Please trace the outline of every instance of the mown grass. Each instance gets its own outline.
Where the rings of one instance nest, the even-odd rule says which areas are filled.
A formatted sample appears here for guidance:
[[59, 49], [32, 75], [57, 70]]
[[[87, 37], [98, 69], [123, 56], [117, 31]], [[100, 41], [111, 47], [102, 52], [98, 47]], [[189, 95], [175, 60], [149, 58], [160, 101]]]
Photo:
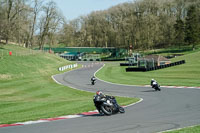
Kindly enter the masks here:
[[[5, 53], [11, 51], [19, 53], [27, 53], [25, 54], [13, 54], [13, 56], [5, 55], [0, 60], [0, 124], [7, 124], [31, 120], [35, 120], [43, 118], [55, 117], [64, 115], [75, 114], [95, 109], [92, 99], [94, 94], [87, 92], [75, 90], [65, 86], [60, 85], [56, 83], [52, 80], [51, 76], [58, 73], [58, 67], [66, 65], [72, 63], [54, 55], [46, 53], [42, 53], [34, 52], [17, 46], [9, 45], [1, 46], [1, 50]], [[123, 105], [132, 103], [138, 100], [133, 98], [122, 98], [117, 97], [118, 102]]]
[[176, 46], [174, 46], [162, 49], [149, 50], [145, 51], [141, 51], [141, 53], [145, 55], [154, 54], [159, 54], [165, 56], [167, 56], [177, 54], [177, 55], [179, 54], [183, 55], [182, 54], [186, 55], [184, 54], [188, 54], [200, 51], [200, 45], [196, 46], [195, 50], [191, 48], [193, 47], [191, 46], [181, 46], [180, 48]]
[[200, 133], [200, 126], [193, 126], [195, 127], [182, 128], [184, 129], [177, 130], [165, 132], [162, 133]]
[[105, 80], [110, 82], [123, 84], [138, 85], [147, 85], [149, 84], [151, 79], [155, 79], [162, 85], [166, 85], [187, 86], [200, 86], [200, 81], [199, 83], [200, 75], [200, 61], [199, 59], [200, 55], [200, 51], [196, 52], [195, 52], [178, 57], [172, 59], [172, 62], [180, 60], [186, 60], [186, 64], [176, 66], [158, 70], [154, 71], [144, 72], [126, 72], [125, 69], [126, 67], [121, 66], [120, 67], [119, 62], [114, 62], [106, 63], [105, 67], [102, 69], [96, 74], [98, 78]]

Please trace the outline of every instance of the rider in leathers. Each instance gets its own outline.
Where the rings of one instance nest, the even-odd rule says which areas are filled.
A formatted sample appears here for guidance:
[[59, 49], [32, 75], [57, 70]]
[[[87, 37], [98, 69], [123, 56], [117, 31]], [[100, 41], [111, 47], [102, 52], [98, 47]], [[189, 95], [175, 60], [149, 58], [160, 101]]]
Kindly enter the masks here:
[[99, 104], [98, 106], [98, 102], [105, 101], [105, 99], [110, 98], [114, 100], [115, 100], [115, 97], [113, 96], [104, 95], [101, 91], [97, 91], [95, 96], [94, 97], [94, 101], [97, 101], [95, 102], [94, 102], [96, 107], [100, 114], [104, 114], [103, 113], [101, 110]]

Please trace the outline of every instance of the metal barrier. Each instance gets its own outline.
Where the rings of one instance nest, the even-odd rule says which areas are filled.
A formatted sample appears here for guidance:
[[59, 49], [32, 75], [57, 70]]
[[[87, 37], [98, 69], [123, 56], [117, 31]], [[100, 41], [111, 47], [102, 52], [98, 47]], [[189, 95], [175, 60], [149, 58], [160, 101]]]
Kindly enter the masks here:
[[58, 68], [59, 71], [63, 71], [67, 69], [72, 69], [78, 66], [77, 62], [76, 64], [72, 64], [61, 67]]
[[126, 68], [126, 72], [137, 71], [143, 71], [143, 72], [156, 70], [161, 69], [162, 69], [174, 66], [184, 64], [186, 63], [185, 60], [181, 60], [181, 61], [174, 62], [172, 63], [159, 66], [157, 66], [149, 68], [144, 68], [146, 67], [140, 68], [136, 68], [132, 67]]

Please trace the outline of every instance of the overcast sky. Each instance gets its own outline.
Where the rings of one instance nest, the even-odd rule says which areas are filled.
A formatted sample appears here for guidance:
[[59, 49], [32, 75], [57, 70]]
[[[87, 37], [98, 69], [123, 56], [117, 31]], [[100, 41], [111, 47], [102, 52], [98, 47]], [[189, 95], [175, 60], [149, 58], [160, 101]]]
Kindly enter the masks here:
[[132, 0], [52, 0], [57, 3], [57, 5], [62, 12], [63, 14], [67, 20], [71, 20], [76, 18], [82, 15], [86, 15], [92, 12], [92, 11], [103, 10], [107, 9], [118, 4], [126, 2], [132, 2]]

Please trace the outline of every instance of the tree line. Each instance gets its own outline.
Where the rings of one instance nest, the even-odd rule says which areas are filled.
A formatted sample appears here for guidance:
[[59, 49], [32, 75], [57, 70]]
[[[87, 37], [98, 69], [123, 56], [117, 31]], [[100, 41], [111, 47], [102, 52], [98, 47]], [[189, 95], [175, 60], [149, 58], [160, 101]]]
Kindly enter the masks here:
[[55, 44], [57, 39], [55, 39], [58, 33], [62, 27], [64, 21], [64, 17], [63, 17], [61, 12], [59, 12], [58, 8], [55, 2], [51, 1], [37, 0], [0, 0], [0, 41], [4, 39], [6, 44], [10, 41], [25, 45], [25, 47], [31, 47], [35, 44], [36, 44], [41, 48], [43, 48], [44, 44], [47, 43], [50, 45]]
[[55, 2], [51, 1], [37, 0], [0, 0], [0, 41], [5, 39], [6, 43], [12, 41], [23, 44], [27, 47], [32, 47], [33, 45], [37, 45], [42, 49], [46, 43], [50, 46], [58, 43], [62, 43], [66, 46], [87, 47], [106, 47], [129, 48], [130, 46], [134, 49], [140, 49], [144, 50], [147, 49], [162, 48], [175, 45], [177, 46], [190, 45], [194, 48], [200, 41], [200, 0], [136, 0], [114, 6], [106, 10], [99, 11], [95, 11], [87, 15], [78, 17], [78, 18], [67, 22], [59, 10]]
[[200, 34], [200, 0], [138, 0], [131, 2], [125, 3], [109, 8], [108, 10], [92, 12], [92, 13], [86, 16], [81, 16], [78, 18], [65, 24], [63, 30], [63, 34], [61, 42], [65, 43], [68, 46], [82, 46], [105, 47], [119, 47], [127, 48], [131, 46], [135, 49], [150, 49], [162, 47], [166, 47], [174, 45], [180, 46], [185, 45], [192, 45], [193, 49], [199, 42]]

